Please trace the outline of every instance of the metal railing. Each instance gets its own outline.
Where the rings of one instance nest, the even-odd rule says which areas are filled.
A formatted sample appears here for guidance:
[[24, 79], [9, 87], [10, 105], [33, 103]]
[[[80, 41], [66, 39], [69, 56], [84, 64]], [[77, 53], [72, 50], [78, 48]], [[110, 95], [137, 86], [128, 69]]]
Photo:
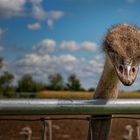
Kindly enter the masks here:
[[[96, 119], [100, 120], [118, 118], [140, 119], [139, 117], [126, 116], [122, 116], [122, 115], [133, 114], [140, 114], [140, 99], [129, 99], [103, 100], [96, 100], [92, 99], [88, 100], [78, 99], [77, 100], [73, 99], [0, 99], [0, 115], [50, 115], [54, 115], [50, 117], [42, 117], [37, 119], [33, 119], [27, 118], [29, 119], [21, 118], [22, 119], [8, 117], [6, 118], [4, 117], [0, 118], [0, 120], [9, 121], [41, 121], [43, 125], [42, 126], [42, 140], [46, 140], [47, 139], [46, 134], [47, 130], [49, 134], [49, 140], [52, 140], [52, 131], [51, 120], [58, 120], [71, 119], [84, 120], [91, 121], [91, 119], [97, 120]], [[90, 115], [100, 115], [100, 117], [94, 118], [90, 117]], [[112, 116], [108, 118], [107, 116], [112, 114], [116, 116]], [[62, 117], [59, 115], [63, 115]], [[93, 139], [92, 136], [91, 139]]]
[[87, 100], [83, 100], [77, 99], [79, 100], [67, 99], [21, 99], [1, 99], [0, 102], [0, 114], [9, 115], [39, 115], [43, 114], [50, 115], [93, 115], [98, 114], [102, 115], [115, 114], [140, 114], [140, 100], [138, 99], [129, 99], [105, 100], [93, 100], [95, 99]]

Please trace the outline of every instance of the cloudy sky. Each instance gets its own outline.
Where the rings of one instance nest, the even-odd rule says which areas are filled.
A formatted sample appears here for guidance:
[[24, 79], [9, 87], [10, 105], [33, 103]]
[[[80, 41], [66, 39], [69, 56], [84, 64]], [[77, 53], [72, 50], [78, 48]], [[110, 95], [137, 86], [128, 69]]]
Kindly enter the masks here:
[[[70, 0], [0, 0], [0, 56], [4, 58], [5, 62], [3, 70], [7, 70], [15, 75], [16, 79], [20, 78], [23, 74], [31, 74], [36, 79], [46, 82], [48, 75], [58, 72], [62, 74], [66, 79], [68, 75], [75, 73], [80, 80], [85, 88], [92, 87], [96, 87], [98, 81], [101, 74], [104, 61], [104, 54], [101, 48], [102, 41], [108, 28], [119, 23], [130, 23], [136, 25], [140, 27], [140, 13], [139, 15], [140, 1], [138, 0]], [[120, 88], [127, 90], [135, 90], [140, 89], [140, 78], [139, 73], [137, 80], [133, 86], [127, 88], [123, 86]]]

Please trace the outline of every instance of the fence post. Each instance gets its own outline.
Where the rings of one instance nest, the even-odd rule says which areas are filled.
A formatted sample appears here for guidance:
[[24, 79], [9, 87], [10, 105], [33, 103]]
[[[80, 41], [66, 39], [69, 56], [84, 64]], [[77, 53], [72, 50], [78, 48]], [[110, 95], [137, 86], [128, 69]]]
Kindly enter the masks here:
[[138, 120], [137, 123], [137, 128], [136, 126], [137, 132], [137, 140], [140, 140], [140, 120]]
[[42, 130], [42, 140], [47, 140], [47, 131], [48, 133], [48, 138], [49, 136], [48, 140], [52, 140], [52, 124], [51, 120], [45, 120], [43, 117], [42, 121], [43, 125]]
[[43, 123], [42, 130], [42, 140], [47, 140], [46, 133], [47, 131], [46, 120], [43, 119], [42, 122]]
[[109, 133], [111, 124], [111, 119], [112, 115], [95, 115], [91, 116], [91, 121], [89, 122], [90, 124], [88, 136], [88, 140], [108, 140]]
[[47, 120], [48, 131], [49, 135], [49, 140], [52, 140], [52, 121], [51, 120]]

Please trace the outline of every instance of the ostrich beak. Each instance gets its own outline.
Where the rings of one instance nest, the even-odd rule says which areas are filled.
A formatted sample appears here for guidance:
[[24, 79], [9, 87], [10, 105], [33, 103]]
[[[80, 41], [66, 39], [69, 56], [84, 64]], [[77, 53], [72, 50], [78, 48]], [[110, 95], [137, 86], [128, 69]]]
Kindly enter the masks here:
[[124, 85], [129, 86], [133, 84], [136, 78], [138, 71], [138, 66], [131, 65], [133, 64], [131, 63], [128, 64], [126, 63], [122, 64], [120, 64], [116, 66], [115, 67], [117, 74], [120, 80]]

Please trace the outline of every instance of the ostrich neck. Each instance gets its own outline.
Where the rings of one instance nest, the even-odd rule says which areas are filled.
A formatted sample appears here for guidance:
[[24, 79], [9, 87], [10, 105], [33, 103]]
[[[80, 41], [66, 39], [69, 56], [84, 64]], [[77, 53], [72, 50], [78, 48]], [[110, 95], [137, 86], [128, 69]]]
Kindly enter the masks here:
[[120, 83], [117, 75], [115, 71], [114, 67], [111, 62], [109, 58], [107, 56], [106, 59], [103, 72], [97, 87], [95, 93], [94, 97], [97, 98], [117, 98], [118, 94], [118, 87], [119, 83]]

